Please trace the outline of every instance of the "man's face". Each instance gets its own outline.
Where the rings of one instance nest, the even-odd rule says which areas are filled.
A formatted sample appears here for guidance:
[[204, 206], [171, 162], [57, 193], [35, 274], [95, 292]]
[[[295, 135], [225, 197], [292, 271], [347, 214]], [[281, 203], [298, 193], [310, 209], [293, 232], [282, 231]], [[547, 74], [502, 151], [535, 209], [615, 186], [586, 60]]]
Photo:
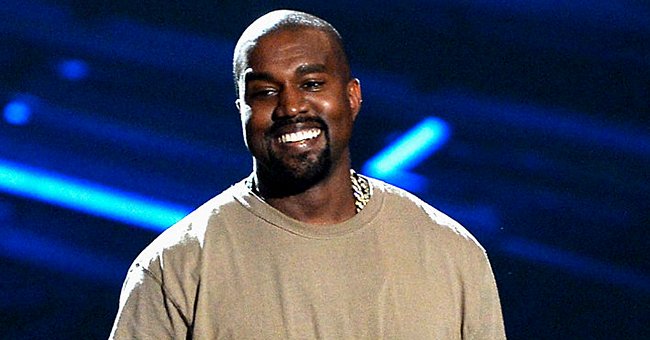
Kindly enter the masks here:
[[348, 73], [328, 35], [318, 30], [305, 28], [280, 30], [262, 37], [250, 53], [247, 65], [239, 81], [242, 90], [237, 102], [241, 115], [246, 144], [253, 156], [258, 170], [282, 179], [303, 182], [313, 182], [325, 176], [333, 167], [345, 165], [349, 162], [348, 144], [350, 139], [354, 120], [359, 109], [361, 95], [358, 81], [349, 79]]

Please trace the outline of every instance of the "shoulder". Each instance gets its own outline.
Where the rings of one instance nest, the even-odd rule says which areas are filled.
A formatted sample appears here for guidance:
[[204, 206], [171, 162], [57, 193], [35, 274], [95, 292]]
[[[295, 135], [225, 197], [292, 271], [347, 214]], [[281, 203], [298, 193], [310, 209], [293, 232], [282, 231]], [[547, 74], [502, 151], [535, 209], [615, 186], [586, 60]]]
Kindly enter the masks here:
[[175, 267], [193, 268], [200, 259], [207, 235], [219, 226], [218, 219], [225, 215], [231, 215], [242, 208], [236, 197], [241, 194], [242, 188], [241, 183], [237, 183], [206, 202], [163, 232], [139, 254], [133, 263], [132, 268], [139, 267], [150, 274], [157, 276], [164, 266]]
[[441, 211], [435, 208], [415, 195], [405, 190], [377, 179], [368, 178], [373, 188], [373, 194], [380, 196], [383, 201], [382, 213], [390, 220], [425, 239], [431, 240], [451, 251], [471, 252], [480, 257], [485, 257], [485, 250], [473, 235], [461, 224]]

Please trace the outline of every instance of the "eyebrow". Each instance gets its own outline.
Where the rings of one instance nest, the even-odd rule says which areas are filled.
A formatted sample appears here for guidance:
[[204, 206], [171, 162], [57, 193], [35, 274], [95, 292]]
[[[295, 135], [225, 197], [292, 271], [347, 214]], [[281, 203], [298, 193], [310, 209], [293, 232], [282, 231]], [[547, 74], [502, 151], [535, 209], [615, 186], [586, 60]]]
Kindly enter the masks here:
[[[296, 75], [303, 76], [308, 74], [317, 73], [321, 73], [326, 72], [327, 68], [324, 64], [305, 64], [297, 67], [295, 71]], [[273, 81], [274, 77], [270, 73], [264, 72], [250, 72], [245, 75], [245, 82], [258, 81]]]
[[296, 69], [296, 73], [299, 75], [304, 75], [314, 73], [321, 73], [326, 71], [326, 66], [323, 64], [307, 64], [305, 65], [301, 65]]
[[251, 81], [261, 80], [262, 81], [270, 81], [274, 78], [268, 73], [264, 72], [250, 72], [245, 74], [245, 82], [247, 83]]

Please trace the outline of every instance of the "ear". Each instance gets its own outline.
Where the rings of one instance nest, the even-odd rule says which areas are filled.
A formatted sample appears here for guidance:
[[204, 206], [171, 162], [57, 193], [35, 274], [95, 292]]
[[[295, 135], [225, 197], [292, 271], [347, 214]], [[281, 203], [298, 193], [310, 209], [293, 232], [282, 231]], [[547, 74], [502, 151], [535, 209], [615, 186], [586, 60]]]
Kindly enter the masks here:
[[239, 98], [235, 100], [235, 105], [238, 111], [241, 111], [241, 98], [240, 100]]
[[353, 120], [355, 120], [361, 108], [362, 98], [361, 87], [359, 79], [353, 78], [348, 82], [347, 91], [349, 103], [353, 116]]

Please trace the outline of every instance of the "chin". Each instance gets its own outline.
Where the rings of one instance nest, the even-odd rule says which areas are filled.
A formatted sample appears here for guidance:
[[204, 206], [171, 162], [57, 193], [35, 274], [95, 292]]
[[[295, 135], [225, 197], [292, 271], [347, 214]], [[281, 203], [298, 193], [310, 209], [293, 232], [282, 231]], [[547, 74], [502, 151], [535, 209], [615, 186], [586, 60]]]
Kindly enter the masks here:
[[280, 159], [273, 157], [267, 166], [264, 167], [265, 186], [273, 191], [273, 196], [287, 196], [303, 192], [307, 189], [318, 183], [329, 175], [332, 167], [332, 162], [329, 148], [325, 148], [319, 155], [303, 155], [291, 157], [290, 159]]

